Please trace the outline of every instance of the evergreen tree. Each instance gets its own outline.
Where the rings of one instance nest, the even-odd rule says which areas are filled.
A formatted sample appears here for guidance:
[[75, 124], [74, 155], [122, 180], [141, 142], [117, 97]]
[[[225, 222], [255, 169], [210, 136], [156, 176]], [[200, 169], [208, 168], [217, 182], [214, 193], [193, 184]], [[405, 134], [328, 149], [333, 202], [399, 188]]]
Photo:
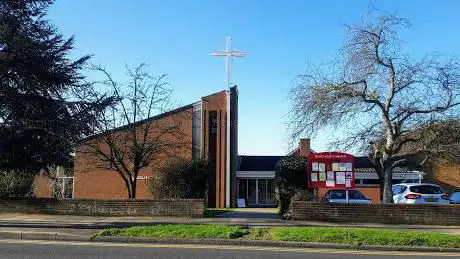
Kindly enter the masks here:
[[69, 56], [74, 44], [74, 36], [66, 39], [45, 18], [48, 7], [54, 2], [51, 0], [1, 0], [0, 5], [0, 170], [23, 169], [36, 173], [51, 166], [68, 164], [72, 161], [71, 154], [78, 139], [83, 136], [91, 134], [93, 127], [97, 122], [97, 114], [113, 101], [110, 97], [100, 96], [93, 91], [92, 86], [81, 73], [83, 67], [91, 56], [86, 56], [73, 60]]

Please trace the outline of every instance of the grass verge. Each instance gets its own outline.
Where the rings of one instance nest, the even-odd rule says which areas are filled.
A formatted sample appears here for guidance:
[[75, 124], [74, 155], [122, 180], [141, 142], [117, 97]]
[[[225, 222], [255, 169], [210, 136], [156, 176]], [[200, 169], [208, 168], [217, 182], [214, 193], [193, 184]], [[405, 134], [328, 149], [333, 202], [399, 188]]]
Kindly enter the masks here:
[[333, 243], [348, 244], [357, 246], [366, 245], [399, 246], [410, 246], [415, 247], [419, 246], [451, 248], [460, 248], [460, 235], [451, 235], [447, 234], [430, 232], [402, 231], [379, 229], [353, 228], [315, 227], [277, 227], [262, 229], [249, 229], [239, 226], [178, 224], [176, 225], [166, 225], [144, 226], [133, 227], [117, 229], [108, 229], [100, 232], [95, 236], [122, 236], [135, 237], [160, 238], [203, 238], [236, 239], [242, 237], [247, 234], [251, 235], [247, 239], [257, 240], [280, 241], [314, 242], [319, 243]]
[[162, 238], [211, 238], [232, 239], [237, 238], [249, 233], [249, 232], [246, 228], [238, 226], [212, 225], [202, 225], [180, 224], [175, 225], [165, 225], [143, 226], [124, 228], [117, 228], [104, 230], [97, 234], [99, 236], [118, 236], [139, 237]]
[[433, 247], [456, 248], [460, 248], [460, 236], [440, 233], [428, 232], [404, 231], [399, 231], [376, 229], [352, 228], [304, 227], [276, 227], [267, 229], [255, 229], [251, 230], [251, 238], [258, 240], [283, 241], [313, 242], [322, 243], [336, 243], [358, 245], [374, 245], [397, 246], [422, 246]]
[[214, 217], [223, 213], [233, 211], [235, 210], [231, 208], [208, 208], [205, 210], [204, 217], [205, 217], [209, 218]]

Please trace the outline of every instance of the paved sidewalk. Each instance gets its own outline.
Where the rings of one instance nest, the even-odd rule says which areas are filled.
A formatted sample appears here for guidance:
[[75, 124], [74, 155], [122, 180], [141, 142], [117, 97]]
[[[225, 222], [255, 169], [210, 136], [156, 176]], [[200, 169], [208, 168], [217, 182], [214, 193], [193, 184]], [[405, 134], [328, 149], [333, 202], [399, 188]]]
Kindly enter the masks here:
[[303, 226], [334, 227], [353, 227], [370, 228], [395, 229], [414, 231], [420, 231], [439, 232], [460, 235], [460, 226], [424, 225], [396, 225], [382, 224], [360, 223], [344, 223], [309, 221], [286, 221], [278, 218], [273, 214], [263, 210], [261, 213], [268, 213], [263, 217], [255, 217], [257, 212], [249, 210], [239, 210], [236, 212], [228, 212], [214, 218], [192, 218], [170, 217], [107, 217], [85, 216], [59, 215], [30, 214], [12, 213], [0, 213], [0, 230], [25, 229], [37, 229], [53, 231], [67, 229], [96, 230], [115, 227], [124, 227], [140, 225], [171, 224], [216, 224], [237, 225], [255, 227], [286, 226], [284, 227]]

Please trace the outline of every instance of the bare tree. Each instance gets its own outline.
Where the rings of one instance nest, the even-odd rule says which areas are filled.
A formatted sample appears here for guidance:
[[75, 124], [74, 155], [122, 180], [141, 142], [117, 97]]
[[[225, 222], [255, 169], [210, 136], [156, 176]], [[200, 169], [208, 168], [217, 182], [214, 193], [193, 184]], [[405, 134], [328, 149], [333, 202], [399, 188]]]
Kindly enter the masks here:
[[107, 86], [113, 91], [113, 95], [118, 99], [117, 103], [102, 114], [97, 134], [81, 141], [77, 154], [85, 155], [90, 167], [112, 171], [117, 174], [123, 181], [129, 198], [136, 198], [137, 177], [142, 170], [149, 170], [151, 166], [157, 166], [168, 157], [175, 156], [177, 150], [187, 145], [188, 139], [182, 128], [185, 114], [179, 113], [160, 119], [154, 115], [167, 113], [172, 110], [172, 104], [170, 100], [171, 89], [165, 81], [165, 75], [155, 77], [146, 72], [146, 66], [142, 64], [134, 69], [127, 68], [129, 80], [127, 83], [120, 83], [114, 80], [110, 73], [102, 67], [95, 67], [96, 71], [102, 73], [105, 79], [100, 84]]
[[[402, 51], [402, 42], [398, 34], [400, 30], [409, 26], [408, 20], [391, 15], [376, 15], [372, 14], [369, 19], [361, 24], [349, 26], [346, 40], [338, 59], [325, 69], [321, 69], [301, 75], [291, 94], [293, 102], [290, 129], [294, 138], [303, 133], [314, 134], [323, 129], [343, 129], [343, 135], [334, 142], [335, 146], [347, 149], [354, 148], [363, 151], [371, 149], [376, 166], [383, 182], [383, 202], [388, 203], [392, 201], [391, 185], [393, 168], [407, 164], [411, 157], [418, 156], [429, 157], [446, 150], [449, 138], [436, 133], [436, 129], [433, 125], [441, 125], [449, 121], [458, 121], [460, 104], [460, 73], [458, 60], [452, 58], [448, 59], [434, 55], [428, 55], [419, 59], [411, 58]], [[428, 134], [430, 128], [432, 134]]]

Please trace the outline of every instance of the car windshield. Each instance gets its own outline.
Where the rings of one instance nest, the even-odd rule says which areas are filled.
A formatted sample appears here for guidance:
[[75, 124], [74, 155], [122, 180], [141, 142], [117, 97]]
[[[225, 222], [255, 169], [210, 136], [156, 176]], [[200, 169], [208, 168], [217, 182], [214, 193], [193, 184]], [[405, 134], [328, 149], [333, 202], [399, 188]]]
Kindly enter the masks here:
[[423, 194], [443, 194], [444, 192], [439, 186], [427, 185], [418, 185], [416, 186], [411, 186], [410, 189], [411, 192]]
[[345, 190], [334, 190], [336, 191], [331, 191], [330, 198], [333, 199], [346, 199], [346, 195]]
[[[330, 196], [331, 199], [346, 199], [346, 195], [345, 190], [333, 190], [335, 191], [331, 191]], [[349, 199], [366, 199], [364, 195], [358, 191], [356, 190], [349, 190]]]
[[360, 192], [356, 190], [350, 190], [349, 193], [349, 199], [366, 199], [366, 197]]

